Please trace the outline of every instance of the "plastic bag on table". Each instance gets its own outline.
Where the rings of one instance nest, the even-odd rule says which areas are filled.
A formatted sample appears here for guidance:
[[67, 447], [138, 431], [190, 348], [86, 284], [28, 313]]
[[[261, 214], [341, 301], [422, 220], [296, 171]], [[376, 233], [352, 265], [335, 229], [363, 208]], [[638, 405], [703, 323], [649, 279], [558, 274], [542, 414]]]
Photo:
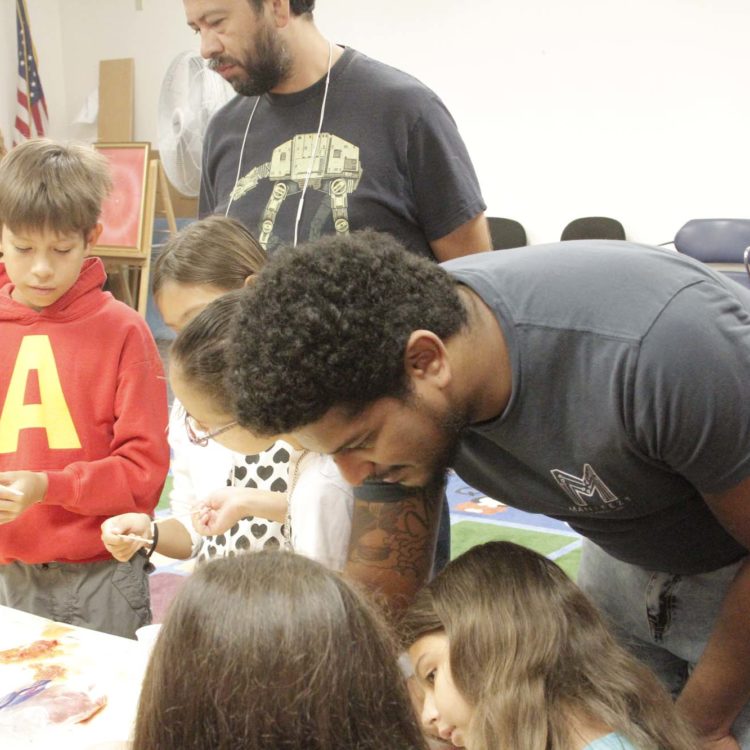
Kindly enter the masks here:
[[53, 683], [49, 680], [39, 680], [31, 684], [0, 698], [0, 728], [17, 731], [30, 728], [39, 729], [55, 725], [72, 724], [86, 720], [106, 705], [106, 698], [91, 685], [68, 683]]

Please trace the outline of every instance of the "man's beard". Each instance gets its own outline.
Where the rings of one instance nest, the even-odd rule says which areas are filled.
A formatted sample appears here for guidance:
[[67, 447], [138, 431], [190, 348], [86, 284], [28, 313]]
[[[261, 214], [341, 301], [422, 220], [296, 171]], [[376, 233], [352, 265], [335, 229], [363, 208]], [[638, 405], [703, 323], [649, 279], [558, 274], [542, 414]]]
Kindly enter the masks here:
[[453, 409], [443, 415], [431, 414], [431, 417], [440, 430], [441, 440], [440, 444], [428, 446], [425, 457], [425, 463], [429, 472], [428, 476], [427, 485], [436, 487], [444, 483], [446, 474], [453, 463], [458, 450], [461, 434], [468, 422], [467, 416], [457, 410]]
[[253, 41], [254, 51], [246, 53], [243, 60], [226, 57], [213, 58], [209, 63], [209, 67], [214, 70], [228, 64], [238, 65], [245, 73], [245, 77], [229, 81], [237, 93], [244, 96], [259, 96], [272, 90], [289, 77], [292, 65], [292, 61], [289, 54], [282, 42], [270, 27], [265, 25], [260, 27], [256, 33]]

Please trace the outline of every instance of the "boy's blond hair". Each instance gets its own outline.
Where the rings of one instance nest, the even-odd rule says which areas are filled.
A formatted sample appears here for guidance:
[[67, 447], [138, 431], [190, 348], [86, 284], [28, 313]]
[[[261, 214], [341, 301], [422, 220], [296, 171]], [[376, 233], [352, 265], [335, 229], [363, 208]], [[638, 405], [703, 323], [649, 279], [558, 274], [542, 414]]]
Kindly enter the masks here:
[[111, 188], [110, 167], [105, 157], [90, 147], [82, 144], [63, 144], [47, 139], [33, 139], [14, 147], [0, 163], [0, 223], [13, 231], [46, 230], [61, 234], [70, 234], [81, 232], [86, 236], [98, 223], [103, 201]]

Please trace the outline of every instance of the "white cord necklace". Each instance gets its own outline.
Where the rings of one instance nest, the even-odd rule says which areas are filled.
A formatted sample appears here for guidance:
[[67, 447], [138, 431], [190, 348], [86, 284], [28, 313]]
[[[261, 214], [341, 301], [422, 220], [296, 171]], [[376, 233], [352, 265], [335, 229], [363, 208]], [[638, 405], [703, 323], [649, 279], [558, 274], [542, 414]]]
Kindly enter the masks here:
[[[329, 40], [328, 45], [329, 51], [326, 78], [317, 131], [312, 154], [304, 182], [295, 220], [294, 230], [293, 247], [298, 245], [298, 234], [306, 193], [318, 150], [324, 118], [331, 73], [333, 46]], [[247, 138], [254, 115], [260, 100], [259, 95], [252, 109], [245, 129], [238, 161], [236, 176], [224, 216], [228, 216], [230, 208], [233, 202], [233, 195], [239, 181]]]
[[298, 231], [303, 209], [305, 196], [311, 174], [317, 153], [323, 123], [326, 104], [329, 85], [332, 62], [332, 44], [329, 40], [329, 51], [327, 73], [318, 127], [312, 155], [309, 164], [304, 183], [295, 221], [294, 232], [293, 247], [296, 247], [298, 242]]
[[230, 194], [225, 214], [225, 218], [229, 215], [229, 210], [233, 202], [233, 195], [239, 181], [242, 162], [247, 138], [251, 123], [259, 102], [260, 100], [260, 95], [256, 100], [249, 117], [242, 141], [240, 154], [237, 167], [237, 171], [234, 185]]

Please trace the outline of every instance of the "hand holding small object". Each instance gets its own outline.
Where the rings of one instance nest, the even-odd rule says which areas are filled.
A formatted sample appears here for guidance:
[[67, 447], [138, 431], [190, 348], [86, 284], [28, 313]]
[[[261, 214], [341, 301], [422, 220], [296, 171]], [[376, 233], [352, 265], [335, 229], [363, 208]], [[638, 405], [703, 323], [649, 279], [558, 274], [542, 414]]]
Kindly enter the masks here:
[[227, 486], [211, 492], [197, 509], [193, 524], [196, 531], [204, 536], [224, 534], [239, 521], [248, 516], [258, 516], [283, 523], [287, 514], [288, 504], [285, 492], [262, 490], [256, 488]]
[[101, 538], [105, 547], [116, 560], [123, 562], [130, 560], [137, 551], [142, 547], [151, 545], [151, 518], [145, 513], [126, 513], [107, 519], [101, 526], [102, 534]]
[[0, 524], [13, 521], [25, 511], [30, 506], [43, 500], [47, 490], [48, 482], [46, 473], [27, 471], [11, 471], [0, 473]]
[[192, 524], [194, 529], [200, 534], [206, 536], [214, 534], [213, 528], [216, 518], [216, 512], [209, 503], [205, 503], [196, 509], [192, 517]]
[[208, 496], [196, 510], [193, 520], [193, 526], [198, 533], [205, 536], [221, 534], [227, 531], [241, 518], [248, 514], [247, 509], [240, 502], [247, 493], [246, 488], [227, 487], [211, 492]]
[[125, 540], [134, 541], [139, 542], [145, 545], [150, 545], [153, 540], [149, 539], [133, 534], [128, 534], [120, 533], [116, 535]]

